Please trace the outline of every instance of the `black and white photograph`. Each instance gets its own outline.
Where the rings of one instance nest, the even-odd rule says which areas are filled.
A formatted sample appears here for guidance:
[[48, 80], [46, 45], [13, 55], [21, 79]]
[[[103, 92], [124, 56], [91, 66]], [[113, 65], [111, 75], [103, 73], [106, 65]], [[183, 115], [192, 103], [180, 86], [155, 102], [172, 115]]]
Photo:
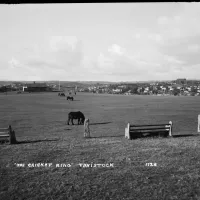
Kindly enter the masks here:
[[200, 2], [194, 2], [136, 2], [119, 2], [105, 3], [36, 3], [0, 4], [0, 171], [0, 199], [5, 200], [200, 200], [200, 24]]

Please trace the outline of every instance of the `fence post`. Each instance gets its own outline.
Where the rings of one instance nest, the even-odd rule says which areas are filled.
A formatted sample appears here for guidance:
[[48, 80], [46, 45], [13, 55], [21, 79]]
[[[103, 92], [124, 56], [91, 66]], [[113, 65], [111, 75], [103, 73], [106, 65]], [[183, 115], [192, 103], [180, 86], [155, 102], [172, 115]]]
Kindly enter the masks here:
[[89, 119], [85, 119], [84, 124], [84, 136], [85, 138], [89, 138], [90, 136], [90, 132], [89, 123]]
[[198, 132], [200, 132], [200, 115], [198, 115]]
[[125, 138], [130, 139], [130, 132], [129, 134], [130, 128], [130, 123], [128, 123], [126, 128], [125, 129]]
[[170, 127], [169, 132], [169, 136], [172, 136], [172, 121], [169, 121]]
[[13, 128], [11, 126], [10, 124], [8, 128], [9, 130], [9, 136], [10, 134], [9, 140], [10, 144], [14, 144], [17, 143], [15, 135], [15, 131], [11, 129]]

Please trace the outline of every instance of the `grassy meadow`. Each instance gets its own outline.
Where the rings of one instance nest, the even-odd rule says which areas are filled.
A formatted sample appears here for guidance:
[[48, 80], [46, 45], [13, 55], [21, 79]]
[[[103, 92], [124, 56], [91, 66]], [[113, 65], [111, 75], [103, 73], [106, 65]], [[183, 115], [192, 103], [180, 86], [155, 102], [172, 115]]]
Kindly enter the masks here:
[[[57, 93], [13, 94], [0, 94], [0, 127], [12, 126], [15, 131], [18, 144], [11, 145], [5, 144], [0, 144], [0, 198], [4, 200], [31, 199], [76, 200], [81, 199], [96, 200], [113, 199], [117, 200], [176, 199], [200, 199], [200, 138], [197, 134], [197, 118], [200, 113], [200, 97], [152, 96], [132, 96], [101, 94], [79, 93], [74, 97], [75, 101], [67, 101], [65, 97], [58, 97]], [[126, 123], [137, 124], [144, 124], [165, 123], [173, 121], [173, 129], [172, 134], [177, 137], [167, 138], [146, 138], [127, 141], [124, 137]], [[83, 125], [78, 125], [76, 120], [74, 126], [66, 124], [69, 111], [80, 111], [84, 113], [85, 117], [90, 119], [90, 129], [92, 137], [87, 139], [83, 137]], [[112, 164], [111, 167], [80, 167], [78, 163]], [[31, 167], [31, 163], [52, 163], [51, 167]], [[56, 167], [56, 164], [68, 164], [72, 167]], [[146, 163], [156, 163], [158, 166], [146, 166]], [[24, 164], [20, 166], [16, 164]]]

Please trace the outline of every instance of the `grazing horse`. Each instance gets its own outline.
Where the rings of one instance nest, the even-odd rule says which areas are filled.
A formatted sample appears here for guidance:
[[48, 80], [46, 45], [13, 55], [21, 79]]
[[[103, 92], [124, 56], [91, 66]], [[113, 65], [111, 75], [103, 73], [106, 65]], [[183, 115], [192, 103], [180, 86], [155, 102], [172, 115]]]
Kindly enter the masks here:
[[74, 125], [73, 120], [74, 119], [78, 119], [78, 126], [80, 124], [84, 124], [85, 118], [84, 114], [82, 112], [78, 111], [79, 112], [70, 112], [68, 115], [68, 126], [70, 121], [71, 121], [72, 125]]
[[67, 96], [67, 100], [69, 100], [73, 101], [75, 99], [73, 97]]
[[65, 94], [63, 93], [58, 93], [58, 96], [65, 96]]

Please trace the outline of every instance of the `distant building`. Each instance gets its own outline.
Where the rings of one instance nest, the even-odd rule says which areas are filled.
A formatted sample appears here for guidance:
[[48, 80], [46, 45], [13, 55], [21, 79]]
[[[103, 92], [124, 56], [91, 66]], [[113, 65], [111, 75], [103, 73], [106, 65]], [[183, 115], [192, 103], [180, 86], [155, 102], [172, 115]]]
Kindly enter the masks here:
[[176, 80], [176, 84], [187, 84], [187, 80], [184, 78], [180, 79], [178, 79]]
[[115, 93], [123, 92], [122, 91], [122, 89], [113, 89], [112, 91]]
[[35, 83], [35, 82], [32, 84], [27, 84], [26, 87], [23, 87], [24, 91], [31, 92], [45, 92], [50, 90], [50, 88], [44, 83]]
[[22, 88], [23, 92], [26, 91], [27, 87], [28, 86], [23, 86]]
[[171, 87], [174, 88], [181, 89], [182, 88], [182, 84], [175, 84]]

